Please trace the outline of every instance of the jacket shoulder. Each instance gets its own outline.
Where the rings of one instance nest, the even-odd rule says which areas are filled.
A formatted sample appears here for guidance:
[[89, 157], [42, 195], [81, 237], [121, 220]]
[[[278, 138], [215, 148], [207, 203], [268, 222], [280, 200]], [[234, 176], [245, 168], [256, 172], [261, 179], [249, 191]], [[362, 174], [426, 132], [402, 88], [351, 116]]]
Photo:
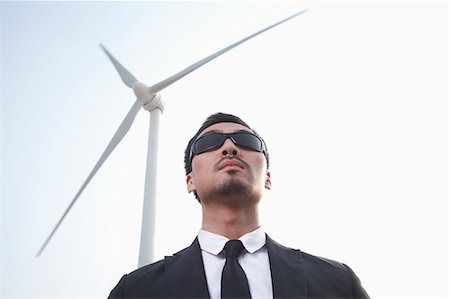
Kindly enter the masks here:
[[345, 264], [334, 260], [313, 255], [305, 252], [301, 252], [303, 259], [308, 283], [309, 295], [313, 298], [324, 298], [323, 293], [327, 293], [330, 290], [335, 290], [345, 298], [370, 298], [363, 288], [359, 279], [352, 270], [352, 269]]
[[169, 296], [168, 287], [163, 274], [164, 270], [164, 261], [161, 260], [140, 268], [128, 274], [125, 274], [111, 292], [108, 298], [149, 298], [149, 293], [153, 295], [150, 298], [161, 298]]
[[[271, 263], [273, 279], [280, 285], [285, 284], [285, 280], [289, 280], [289, 287], [285, 288], [292, 291], [294, 285], [301, 285], [301, 287], [296, 289], [295, 293], [288, 292], [284, 297], [307, 298], [369, 298], [360, 284], [359, 280], [350, 268], [344, 264], [333, 260], [313, 255], [302, 251], [298, 249], [293, 249], [279, 244], [267, 236], [267, 247], [272, 258]], [[281, 281], [275, 276], [284, 276]]]
[[317, 268], [330, 271], [346, 272], [346, 269], [343, 263], [330, 259], [314, 255], [298, 250], [301, 253], [306, 266]]
[[166, 256], [164, 259], [142, 267], [127, 274], [125, 274], [111, 292], [108, 298], [165, 298], [170, 297], [169, 286], [165, 273], [167, 264], [170, 264], [176, 256], [182, 255], [189, 247], [188, 247], [170, 256]]

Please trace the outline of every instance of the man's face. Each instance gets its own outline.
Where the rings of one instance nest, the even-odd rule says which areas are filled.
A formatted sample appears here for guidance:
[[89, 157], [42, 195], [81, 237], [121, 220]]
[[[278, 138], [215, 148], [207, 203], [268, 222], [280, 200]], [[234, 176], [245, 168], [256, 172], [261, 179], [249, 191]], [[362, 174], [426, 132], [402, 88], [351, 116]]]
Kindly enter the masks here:
[[[257, 202], [261, 199], [264, 188], [270, 189], [270, 174], [267, 169], [267, 164], [266, 159], [263, 153], [248, 149], [242, 148], [234, 144], [230, 139], [226, 139], [223, 145], [215, 150], [205, 152], [194, 156], [192, 160], [192, 171], [186, 177], [188, 192], [196, 191], [202, 202], [206, 204], [211, 201], [221, 201], [225, 200], [237, 204], [243, 204], [246, 202]], [[251, 132], [249, 129], [242, 125], [230, 122], [225, 122], [212, 125], [201, 132], [197, 139], [206, 134], [210, 134], [214, 132], [227, 133], [231, 133], [239, 131], [246, 131]]]

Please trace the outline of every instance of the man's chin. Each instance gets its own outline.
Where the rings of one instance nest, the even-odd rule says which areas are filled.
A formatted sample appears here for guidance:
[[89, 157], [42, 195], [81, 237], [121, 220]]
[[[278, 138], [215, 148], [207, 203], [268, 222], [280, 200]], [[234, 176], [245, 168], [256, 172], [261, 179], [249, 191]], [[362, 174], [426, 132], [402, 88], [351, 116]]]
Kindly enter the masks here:
[[[218, 186], [215, 190], [216, 195], [219, 197], [228, 197], [230, 196], [245, 197], [251, 194], [251, 186], [250, 186], [244, 182], [236, 178], [232, 178], [228, 180], [227, 180], [222, 184]], [[230, 170], [226, 173], [236, 171], [237, 173], [237, 170]]]

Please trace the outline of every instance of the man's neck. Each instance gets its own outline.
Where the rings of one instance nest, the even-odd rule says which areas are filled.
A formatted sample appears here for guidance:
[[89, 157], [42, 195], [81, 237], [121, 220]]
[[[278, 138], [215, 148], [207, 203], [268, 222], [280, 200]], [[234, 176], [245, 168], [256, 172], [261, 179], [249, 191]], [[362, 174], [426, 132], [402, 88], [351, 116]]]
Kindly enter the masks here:
[[240, 207], [239, 209], [226, 206], [208, 206], [202, 205], [203, 214], [202, 229], [217, 234], [227, 237], [229, 239], [236, 239], [256, 229], [260, 226], [259, 219], [258, 207], [254, 206], [245, 208]]

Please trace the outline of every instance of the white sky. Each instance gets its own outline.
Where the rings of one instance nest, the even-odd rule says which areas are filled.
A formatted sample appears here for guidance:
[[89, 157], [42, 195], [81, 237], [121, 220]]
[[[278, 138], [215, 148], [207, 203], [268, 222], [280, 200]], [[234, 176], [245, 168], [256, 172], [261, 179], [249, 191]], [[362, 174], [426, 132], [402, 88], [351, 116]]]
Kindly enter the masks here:
[[34, 256], [90, 171], [134, 101], [134, 94], [122, 82], [110, 62], [98, 46], [101, 41], [136, 77], [150, 85], [167, 77], [196, 61], [278, 20], [305, 8], [310, 9], [307, 13], [264, 34], [235, 49], [184, 78], [162, 92], [167, 109], [161, 117], [155, 251], [158, 260], [191, 244], [200, 226], [200, 208], [192, 195], [186, 192], [183, 164], [184, 146], [206, 117], [217, 111], [233, 113], [243, 118], [266, 139], [270, 153], [273, 188], [263, 199], [261, 217], [265, 230], [278, 242], [310, 253], [344, 262], [353, 268], [372, 298], [443, 298], [448, 296], [448, 2], [334, 2], [327, 2], [33, 2], [2, 2], [2, 99], [1, 297], [106, 297], [122, 275], [135, 269], [137, 265], [149, 114], [142, 110], [130, 131], [82, 195], [39, 260]]

